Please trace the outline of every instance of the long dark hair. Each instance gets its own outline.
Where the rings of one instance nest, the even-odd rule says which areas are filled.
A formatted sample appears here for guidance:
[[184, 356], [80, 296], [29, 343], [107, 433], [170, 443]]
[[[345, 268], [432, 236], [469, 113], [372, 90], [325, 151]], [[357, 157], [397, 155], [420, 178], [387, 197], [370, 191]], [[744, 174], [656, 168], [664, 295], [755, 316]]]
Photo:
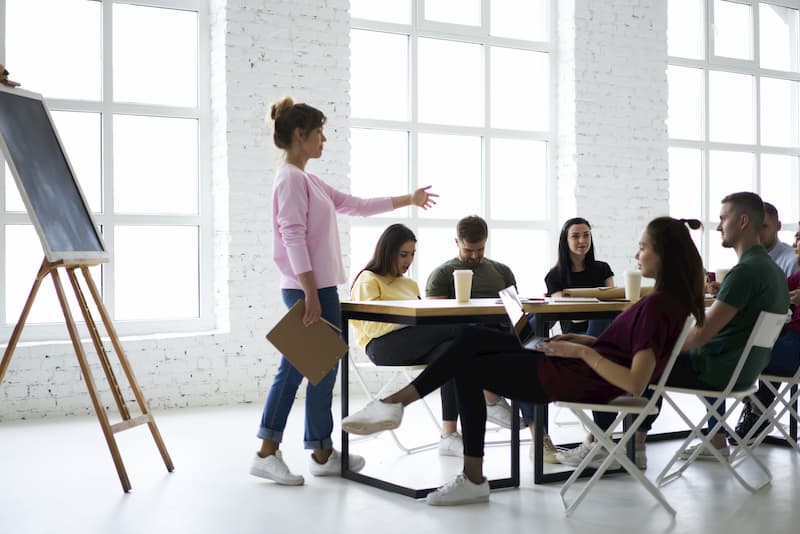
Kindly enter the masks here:
[[359, 275], [365, 271], [369, 271], [381, 276], [394, 275], [397, 265], [397, 260], [401, 246], [409, 241], [418, 242], [413, 231], [404, 225], [399, 223], [388, 226], [380, 236], [377, 243], [372, 257], [365, 266], [354, 279], [354, 284]]
[[[559, 236], [558, 249], [558, 258], [555, 267], [557, 269], [563, 287], [568, 287], [571, 270], [570, 252], [568, 242], [568, 238], [569, 228], [574, 225], [581, 224], [586, 225], [591, 230], [591, 224], [585, 219], [580, 217], [576, 217], [567, 220], [563, 225]], [[584, 258], [584, 269], [587, 270], [595, 265], [594, 239], [592, 238], [590, 246]]]
[[656, 279], [655, 290], [668, 293], [676, 297], [695, 318], [698, 325], [703, 325], [705, 316], [704, 293], [704, 271], [701, 258], [687, 228], [697, 229], [701, 227], [700, 221], [693, 219], [676, 219], [669, 217], [659, 217], [649, 222], [645, 230], [652, 241], [654, 251], [661, 259], [661, 269]]

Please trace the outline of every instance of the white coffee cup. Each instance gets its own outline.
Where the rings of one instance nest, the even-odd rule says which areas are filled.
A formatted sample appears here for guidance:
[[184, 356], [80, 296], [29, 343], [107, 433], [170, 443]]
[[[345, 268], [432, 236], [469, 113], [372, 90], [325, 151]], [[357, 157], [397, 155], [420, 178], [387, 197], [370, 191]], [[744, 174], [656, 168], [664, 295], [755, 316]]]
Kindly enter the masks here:
[[625, 285], [625, 298], [633, 302], [637, 301], [640, 297], [641, 291], [641, 272], [637, 270], [633, 270], [631, 271], [625, 271], [624, 275]]
[[730, 269], [717, 269], [715, 272], [715, 279], [717, 283], [721, 284], [728, 273], [729, 273]]
[[468, 269], [458, 269], [453, 271], [456, 301], [459, 303], [466, 303], [470, 300], [473, 272]]

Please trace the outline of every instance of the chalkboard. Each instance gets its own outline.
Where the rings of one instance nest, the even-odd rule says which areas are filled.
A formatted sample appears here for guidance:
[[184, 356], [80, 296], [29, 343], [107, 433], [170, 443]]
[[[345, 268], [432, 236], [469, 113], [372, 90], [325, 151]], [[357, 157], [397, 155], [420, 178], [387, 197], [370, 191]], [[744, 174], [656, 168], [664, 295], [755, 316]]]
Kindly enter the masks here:
[[0, 146], [6, 158], [30, 217], [40, 238], [47, 260], [51, 262], [83, 260], [108, 261], [108, 256], [100, 234], [73, 172], [41, 95], [17, 89], [7, 89], [0, 87]]

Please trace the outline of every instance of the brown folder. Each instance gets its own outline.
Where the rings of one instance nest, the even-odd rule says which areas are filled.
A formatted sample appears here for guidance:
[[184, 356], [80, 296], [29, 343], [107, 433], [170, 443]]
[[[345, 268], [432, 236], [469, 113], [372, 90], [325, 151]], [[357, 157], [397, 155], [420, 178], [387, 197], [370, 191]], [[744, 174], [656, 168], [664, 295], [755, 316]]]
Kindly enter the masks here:
[[311, 384], [316, 385], [329, 372], [348, 350], [348, 346], [340, 337], [337, 328], [323, 319], [307, 327], [302, 322], [305, 309], [304, 300], [299, 300], [269, 332], [266, 337], [292, 364]]

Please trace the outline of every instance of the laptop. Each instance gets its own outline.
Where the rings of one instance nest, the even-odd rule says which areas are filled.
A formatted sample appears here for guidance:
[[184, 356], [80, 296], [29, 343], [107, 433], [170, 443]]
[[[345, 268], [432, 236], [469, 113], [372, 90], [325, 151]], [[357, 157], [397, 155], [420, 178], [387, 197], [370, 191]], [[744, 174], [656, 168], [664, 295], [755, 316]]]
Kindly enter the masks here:
[[522, 348], [526, 350], [539, 351], [539, 346], [549, 340], [545, 337], [535, 336], [531, 327], [519, 296], [514, 286], [510, 286], [499, 291], [499, 296], [504, 306], [513, 328], [512, 329], [519, 341]]

